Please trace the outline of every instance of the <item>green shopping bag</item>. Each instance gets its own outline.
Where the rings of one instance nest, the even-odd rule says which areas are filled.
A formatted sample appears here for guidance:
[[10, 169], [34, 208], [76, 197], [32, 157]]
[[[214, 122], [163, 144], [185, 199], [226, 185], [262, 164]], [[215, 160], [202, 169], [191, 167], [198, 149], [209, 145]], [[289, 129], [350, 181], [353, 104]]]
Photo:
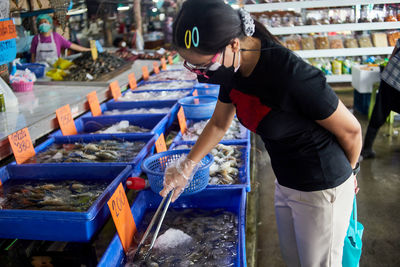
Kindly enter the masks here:
[[356, 197], [354, 197], [352, 215], [350, 219], [350, 224], [344, 242], [344, 246], [342, 262], [342, 267], [358, 267], [361, 256], [362, 250], [362, 237], [364, 229], [363, 225], [357, 221], [357, 212]]

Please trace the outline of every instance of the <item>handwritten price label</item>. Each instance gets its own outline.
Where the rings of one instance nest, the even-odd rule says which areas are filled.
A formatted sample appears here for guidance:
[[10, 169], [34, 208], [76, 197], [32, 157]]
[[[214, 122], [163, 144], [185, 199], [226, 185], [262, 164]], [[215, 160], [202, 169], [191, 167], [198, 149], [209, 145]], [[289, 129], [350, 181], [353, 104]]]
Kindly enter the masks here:
[[101, 109], [96, 92], [97, 91], [93, 91], [88, 94], [87, 93], [87, 98], [91, 112], [93, 116], [99, 116], [102, 114]]
[[135, 76], [135, 74], [134, 73], [130, 73], [128, 76], [129, 84], [130, 89], [133, 90], [137, 88], [137, 82]]
[[14, 39], [17, 37], [16, 28], [12, 20], [10, 19], [8, 20], [4, 20], [0, 21], [0, 41], [11, 40], [9, 39]]
[[184, 134], [187, 128], [186, 120], [184, 112], [182, 107], [181, 107], [177, 115], [179, 124], [180, 126], [181, 133]]
[[109, 208], [115, 225], [120, 239], [125, 252], [127, 252], [129, 248], [136, 230], [136, 225], [134, 221], [133, 216], [129, 207], [129, 203], [124, 190], [121, 182], [112, 196], [107, 203]]
[[148, 80], [149, 78], [149, 72], [147, 66], [143, 66], [142, 69], [142, 76], [144, 80]]
[[171, 66], [173, 64], [173, 60], [172, 56], [168, 56], [168, 62]]
[[157, 140], [155, 144], [157, 153], [161, 153], [162, 152], [167, 151], [167, 149], [164, 135], [162, 132], [161, 134]]
[[159, 66], [157, 62], [153, 62], [153, 69], [154, 73], [158, 74], [160, 71]]
[[161, 58], [161, 69], [163, 70], [167, 70], [167, 66], [165, 58]]
[[72, 117], [71, 110], [69, 104], [66, 105], [56, 110], [56, 115], [63, 135], [73, 135], [77, 134], [77, 132], [74, 121]]
[[119, 81], [115, 81], [111, 83], [110, 84], [109, 86], [114, 100], [117, 101], [121, 96], [122, 95], [121, 92], [118, 82]]
[[17, 163], [21, 164], [27, 160], [35, 155], [35, 151], [31, 140], [29, 132], [27, 128], [18, 131], [8, 136], [8, 139], [12, 149], [15, 158]]

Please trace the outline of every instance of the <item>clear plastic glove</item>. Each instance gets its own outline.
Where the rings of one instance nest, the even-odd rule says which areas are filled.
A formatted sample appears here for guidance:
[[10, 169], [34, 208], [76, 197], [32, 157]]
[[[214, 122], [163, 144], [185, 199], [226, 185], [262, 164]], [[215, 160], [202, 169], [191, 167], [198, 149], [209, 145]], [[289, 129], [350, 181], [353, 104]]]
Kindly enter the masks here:
[[181, 194], [184, 190], [190, 183], [194, 175], [199, 167], [199, 164], [190, 159], [185, 155], [184, 155], [177, 160], [171, 163], [167, 168], [165, 172], [164, 179], [164, 184], [163, 182], [164, 187], [160, 194], [162, 197], [166, 197], [170, 191], [174, 190], [173, 196], [171, 201], [174, 202]]

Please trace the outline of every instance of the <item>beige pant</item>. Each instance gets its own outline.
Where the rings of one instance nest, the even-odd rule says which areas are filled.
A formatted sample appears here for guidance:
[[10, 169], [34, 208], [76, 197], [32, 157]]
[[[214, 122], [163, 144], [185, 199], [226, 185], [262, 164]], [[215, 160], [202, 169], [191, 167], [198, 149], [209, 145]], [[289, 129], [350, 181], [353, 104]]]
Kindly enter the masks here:
[[275, 198], [275, 209], [281, 252], [284, 260], [289, 267], [296, 266], [310, 267], [319, 266], [341, 266], [344, 241], [349, 224], [351, 214], [354, 195], [354, 177], [353, 175], [342, 184], [335, 188], [319, 191], [306, 192], [295, 190], [282, 186], [276, 181]]

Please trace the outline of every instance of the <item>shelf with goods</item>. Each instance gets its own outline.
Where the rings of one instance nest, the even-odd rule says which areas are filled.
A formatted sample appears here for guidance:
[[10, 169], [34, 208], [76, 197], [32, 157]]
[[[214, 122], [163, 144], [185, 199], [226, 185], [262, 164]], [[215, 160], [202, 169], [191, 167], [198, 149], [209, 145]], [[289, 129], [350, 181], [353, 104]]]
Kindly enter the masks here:
[[273, 3], [253, 4], [245, 5], [244, 8], [249, 12], [258, 12], [280, 10], [296, 9], [313, 8], [318, 8], [339, 7], [359, 5], [377, 4], [400, 3], [400, 0], [334, 0], [336, 1], [328, 0], [313, 0], [311, 1], [303, 1], [281, 2]]
[[303, 58], [329, 57], [337, 57], [356, 56], [379, 55], [388, 55], [392, 53], [394, 47], [371, 47], [369, 48], [354, 48], [332, 49], [309, 50], [303, 50], [293, 51], [298, 55]]
[[356, 31], [381, 30], [400, 29], [400, 22], [372, 22], [370, 23], [352, 23], [340, 24], [318, 25], [311, 25], [288, 27], [277, 27], [273, 28], [269, 27], [268, 29], [272, 34], [277, 35], [285, 35], [296, 34], [322, 32], [333, 32]]
[[[363, 56], [363, 60], [370, 60], [369, 56], [374, 56], [378, 59], [388, 56], [392, 53], [395, 41], [400, 35], [397, 31], [400, 29], [400, 12], [396, 11], [396, 5], [390, 5], [400, 3], [400, 0], [338, 0], [334, 1], [328, 0], [306, 0], [302, 1], [292, 1], [244, 5], [244, 8], [266, 26], [271, 33], [279, 38], [284, 46], [292, 50], [299, 56], [311, 62], [317, 66], [332, 63], [336, 57], [342, 64], [344, 59], [359, 62], [360, 58], [350, 58]], [[351, 82], [351, 75], [347, 72], [342, 75], [327, 75], [327, 81], [332, 83], [339, 82]], [[398, 13], [397, 20], [396, 22], [396, 13]]]

